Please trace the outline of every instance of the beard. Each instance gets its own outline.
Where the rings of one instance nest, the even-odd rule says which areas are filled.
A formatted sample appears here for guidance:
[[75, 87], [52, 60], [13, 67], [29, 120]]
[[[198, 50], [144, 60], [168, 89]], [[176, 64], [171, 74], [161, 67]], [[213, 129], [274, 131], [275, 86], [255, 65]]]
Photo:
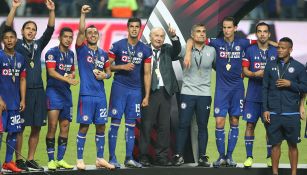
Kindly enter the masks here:
[[87, 43], [88, 41], [88, 45], [94, 46], [92, 45], [97, 45], [97, 40], [96, 42], [92, 42], [88, 40]]

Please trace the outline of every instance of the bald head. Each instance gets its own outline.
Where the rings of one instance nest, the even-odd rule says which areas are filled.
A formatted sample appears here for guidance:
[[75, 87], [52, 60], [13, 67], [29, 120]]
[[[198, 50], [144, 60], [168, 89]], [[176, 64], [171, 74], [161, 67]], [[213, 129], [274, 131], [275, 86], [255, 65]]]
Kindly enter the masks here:
[[159, 27], [154, 27], [150, 32], [150, 41], [152, 46], [157, 49], [160, 49], [164, 42], [165, 38], [165, 30], [164, 32], [163, 28]]

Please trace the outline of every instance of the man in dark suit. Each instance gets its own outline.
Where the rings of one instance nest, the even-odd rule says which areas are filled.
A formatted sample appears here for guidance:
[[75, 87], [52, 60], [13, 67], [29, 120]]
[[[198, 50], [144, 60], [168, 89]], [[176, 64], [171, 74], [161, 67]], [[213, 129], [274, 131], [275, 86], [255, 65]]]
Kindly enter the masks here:
[[148, 147], [150, 143], [150, 136], [154, 123], [157, 127], [157, 142], [155, 146], [156, 157], [155, 164], [161, 166], [168, 166], [172, 165], [168, 157], [168, 152], [170, 140], [170, 120], [171, 98], [173, 94], [179, 91], [179, 87], [176, 78], [172, 65], [172, 61], [178, 60], [178, 55], [181, 50], [181, 45], [174, 29], [169, 26], [169, 34], [172, 44], [164, 44], [165, 37], [165, 33], [163, 29], [159, 27], [154, 27], [150, 33], [150, 46], [153, 51], [152, 66], [152, 71], [151, 91], [150, 95], [149, 106], [142, 108], [142, 115], [140, 133], [140, 162], [144, 166], [151, 166], [148, 155]]

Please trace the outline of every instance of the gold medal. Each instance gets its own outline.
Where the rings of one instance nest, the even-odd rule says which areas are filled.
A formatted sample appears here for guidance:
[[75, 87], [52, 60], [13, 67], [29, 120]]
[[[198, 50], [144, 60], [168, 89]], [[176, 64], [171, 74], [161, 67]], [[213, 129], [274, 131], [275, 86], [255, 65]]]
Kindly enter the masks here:
[[30, 62], [30, 67], [33, 69], [35, 65], [33, 61]]
[[12, 76], [12, 80], [14, 84], [15, 82], [15, 76]]
[[228, 72], [231, 68], [231, 64], [227, 63], [229, 64], [226, 64], [226, 69]]

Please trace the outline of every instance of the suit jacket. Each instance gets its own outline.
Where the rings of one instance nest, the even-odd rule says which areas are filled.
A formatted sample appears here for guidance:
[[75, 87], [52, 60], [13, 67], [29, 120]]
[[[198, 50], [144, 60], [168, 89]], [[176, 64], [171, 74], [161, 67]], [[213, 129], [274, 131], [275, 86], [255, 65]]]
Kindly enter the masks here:
[[173, 71], [172, 61], [175, 61], [179, 59], [179, 57], [178, 56], [181, 51], [181, 44], [179, 39], [176, 35], [176, 40], [171, 39], [172, 45], [168, 44], [163, 44], [161, 48], [160, 55], [159, 54], [160, 62], [159, 67], [161, 75], [163, 80], [164, 86], [167, 92], [171, 97], [174, 93], [179, 92], [179, 87], [175, 74], [174, 69]]

